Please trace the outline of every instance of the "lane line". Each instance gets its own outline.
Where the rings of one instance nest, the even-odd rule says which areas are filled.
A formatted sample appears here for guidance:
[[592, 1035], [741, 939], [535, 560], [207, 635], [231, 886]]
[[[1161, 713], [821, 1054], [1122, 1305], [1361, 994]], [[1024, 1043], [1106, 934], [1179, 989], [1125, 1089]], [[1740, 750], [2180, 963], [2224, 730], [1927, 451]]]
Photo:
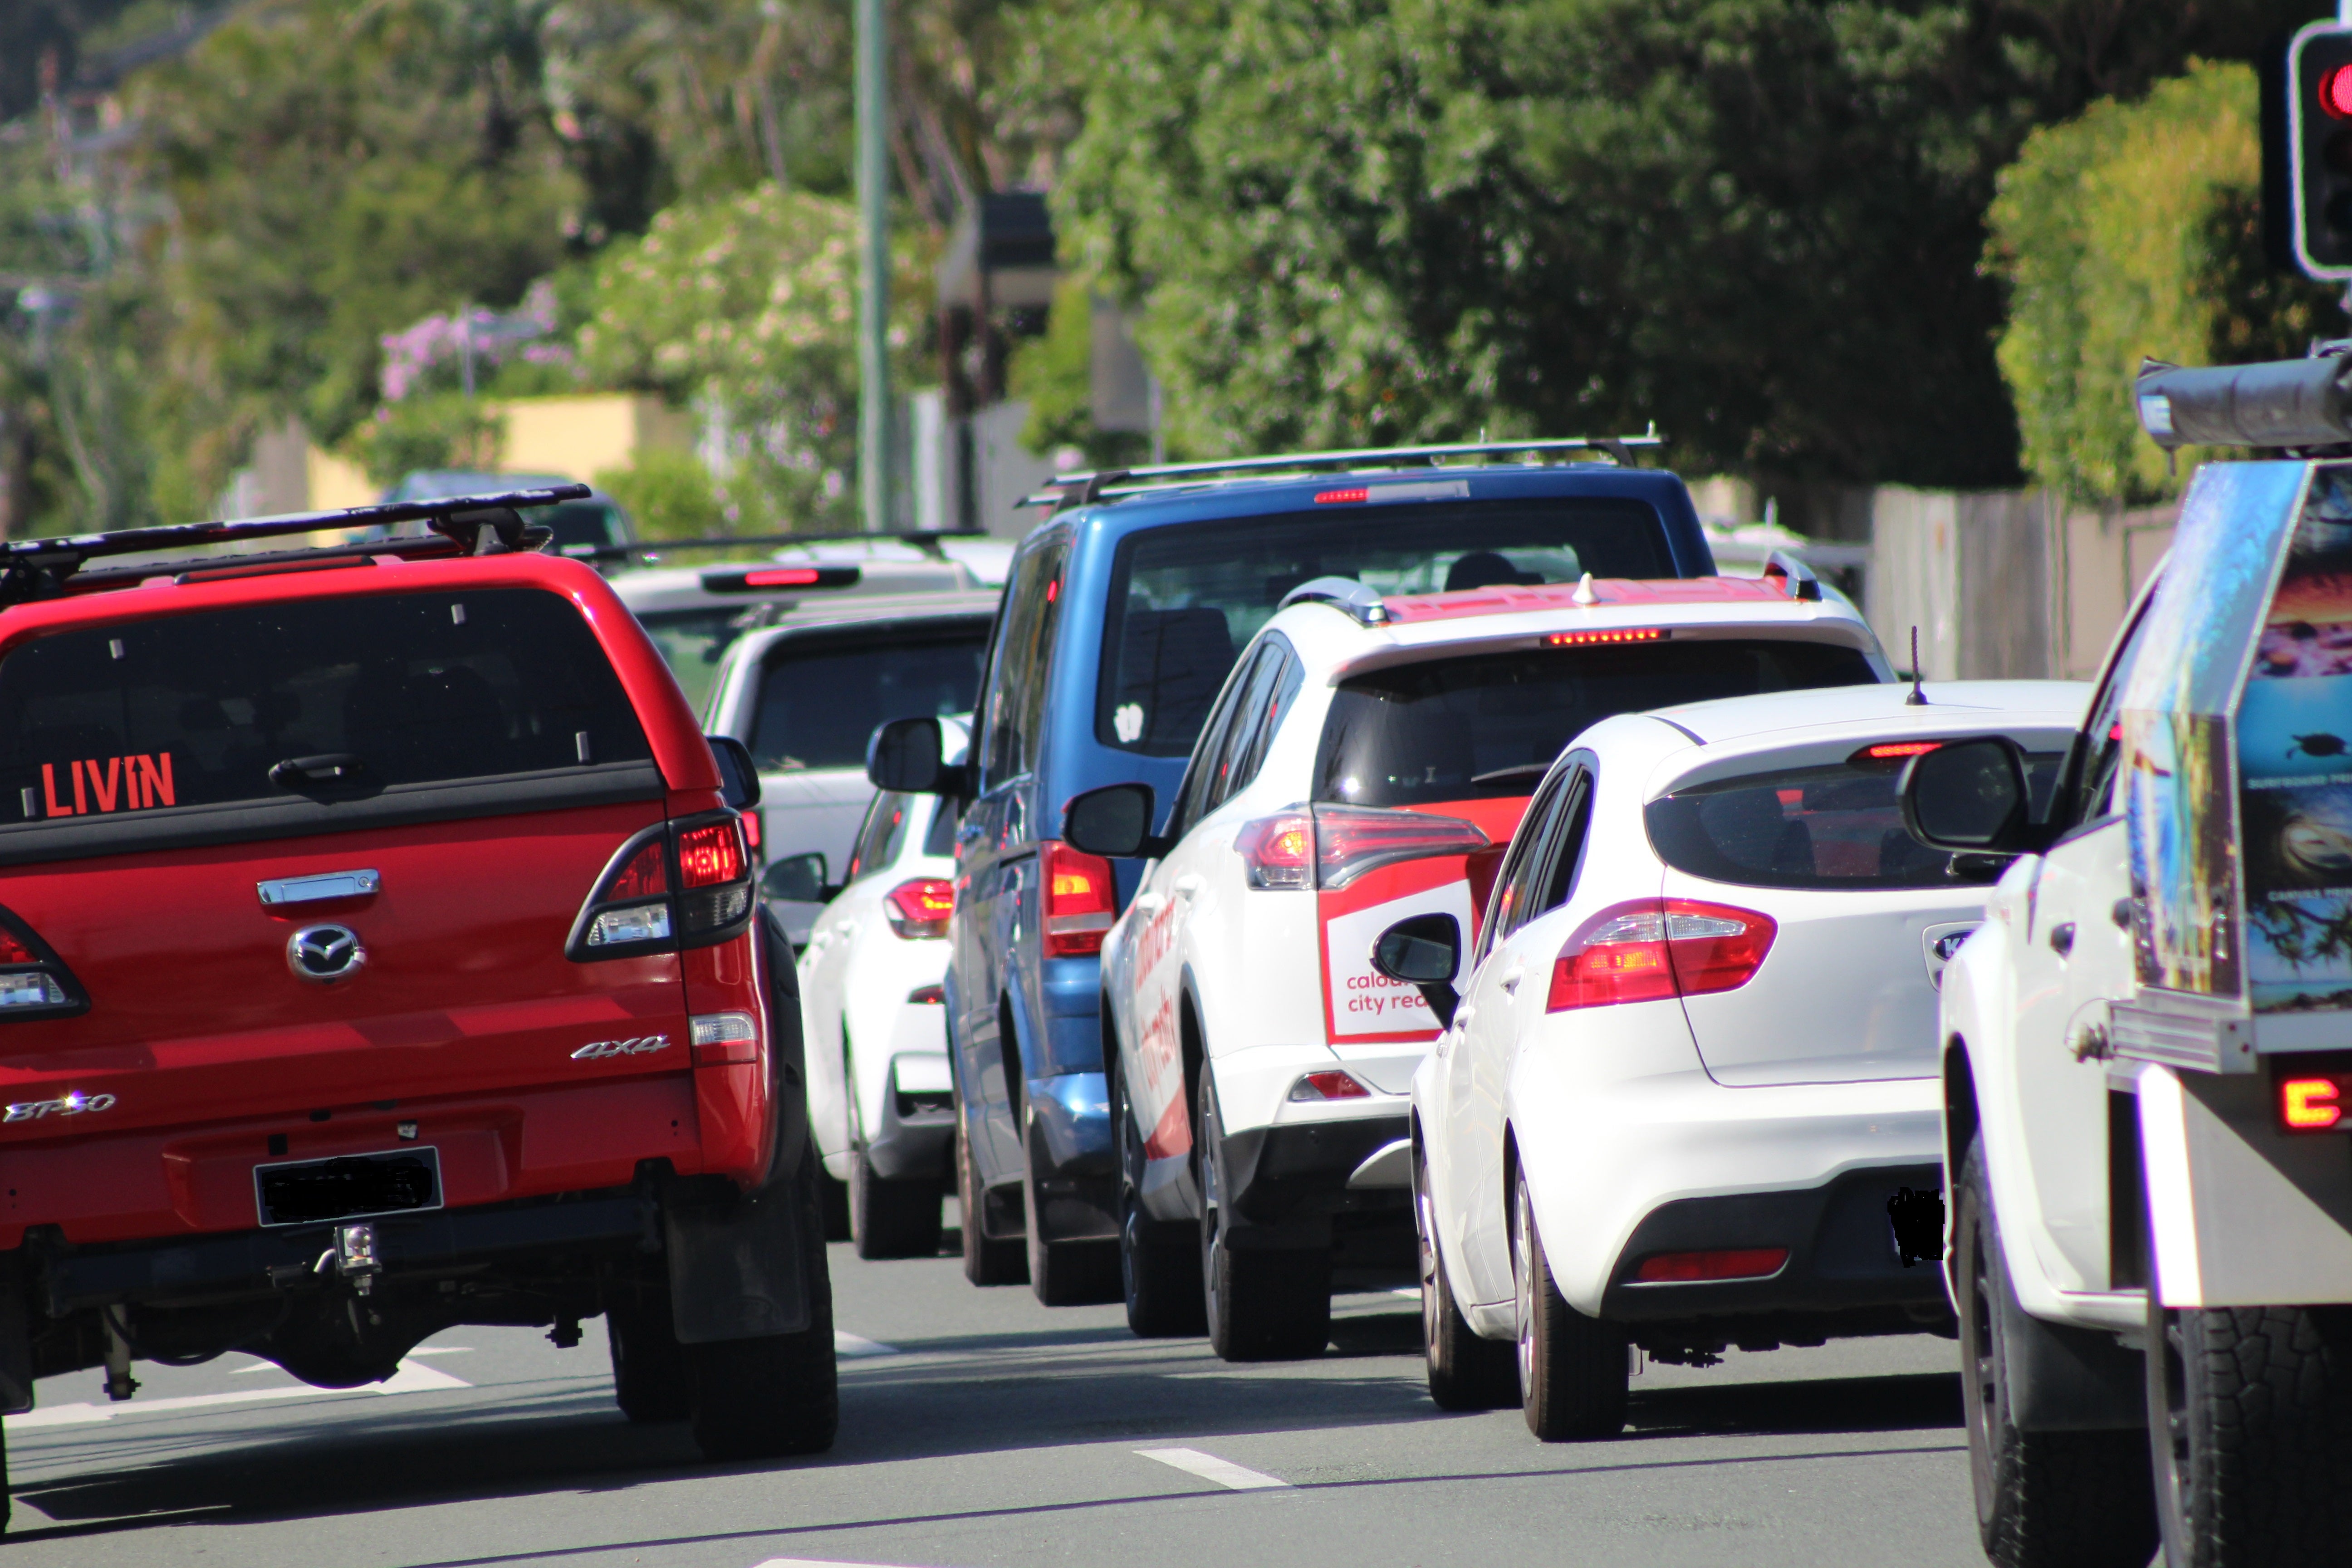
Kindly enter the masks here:
[[1291, 1484], [1190, 1447], [1176, 1447], [1136, 1450], [1138, 1454], [1231, 1489], [1240, 1490], [1289, 1488]]
[[898, 1347], [867, 1339], [858, 1335], [836, 1330], [835, 1336], [836, 1355], [854, 1358], [893, 1355], [902, 1353]]
[[472, 1387], [471, 1384], [431, 1366], [404, 1358], [394, 1376], [378, 1384], [354, 1389], [328, 1389], [301, 1384], [280, 1388], [238, 1389], [231, 1392], [100, 1405], [85, 1402], [49, 1405], [23, 1414], [7, 1415], [0, 1425], [8, 1432], [106, 1422], [121, 1415], [137, 1415], [270, 1401], [352, 1394], [394, 1395]]
[[847, 1563], [828, 1560], [815, 1560], [791, 1558], [772, 1558], [754, 1565], [754, 1568], [888, 1568], [888, 1565]]

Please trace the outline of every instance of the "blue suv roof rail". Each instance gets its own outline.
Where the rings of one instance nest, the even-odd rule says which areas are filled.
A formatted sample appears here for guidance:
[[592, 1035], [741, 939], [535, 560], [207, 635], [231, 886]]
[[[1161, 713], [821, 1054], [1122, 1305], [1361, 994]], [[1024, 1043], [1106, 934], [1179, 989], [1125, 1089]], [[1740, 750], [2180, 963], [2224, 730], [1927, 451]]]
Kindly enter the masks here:
[[1276, 611], [1297, 603], [1320, 603], [1339, 610], [1367, 627], [1383, 624], [1390, 618], [1381, 595], [1369, 585], [1354, 578], [1330, 575], [1313, 579], [1288, 591], [1280, 601]]
[[1653, 421], [1642, 435], [1512, 440], [1327, 450], [1065, 474], [1047, 480], [1048, 489], [1023, 499], [1020, 506], [1064, 509], [1101, 500], [1200, 483], [1218, 476], [1246, 478], [1321, 467], [1347, 467], [1418, 459], [1438, 468], [1448, 458], [1545, 454], [1579, 450], [1603, 452], [1619, 467], [1633, 467], [1633, 447], [1659, 446], [1664, 443]]

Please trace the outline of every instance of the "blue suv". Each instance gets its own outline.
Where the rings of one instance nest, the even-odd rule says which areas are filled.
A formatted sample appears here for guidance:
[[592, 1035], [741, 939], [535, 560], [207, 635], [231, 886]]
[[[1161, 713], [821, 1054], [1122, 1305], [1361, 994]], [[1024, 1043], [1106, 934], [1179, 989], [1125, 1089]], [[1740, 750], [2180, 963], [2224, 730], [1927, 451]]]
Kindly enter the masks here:
[[1021, 543], [992, 635], [968, 763], [945, 765], [935, 719], [900, 719], [875, 732], [868, 770], [877, 786], [960, 798], [951, 961], [945, 989], [959, 1132], [956, 1163], [966, 1274], [976, 1285], [1028, 1281], [1046, 1305], [1119, 1300], [1118, 1142], [1110, 1112], [1098, 973], [1102, 937], [1137, 886], [1143, 862], [1086, 856], [1057, 838], [1065, 803], [1100, 785], [1134, 780], [1174, 803], [1195, 740], [1239, 652], [1292, 589], [1320, 576], [1351, 577], [1388, 595], [1595, 577], [1653, 578], [1711, 575], [1714, 562], [1685, 486], [1673, 473], [1631, 468], [1622, 443], [1553, 442], [1538, 447], [1604, 447], [1621, 461], [1436, 464], [1435, 458], [1529, 453], [1534, 446], [1393, 449], [1070, 478], [1053, 515]]

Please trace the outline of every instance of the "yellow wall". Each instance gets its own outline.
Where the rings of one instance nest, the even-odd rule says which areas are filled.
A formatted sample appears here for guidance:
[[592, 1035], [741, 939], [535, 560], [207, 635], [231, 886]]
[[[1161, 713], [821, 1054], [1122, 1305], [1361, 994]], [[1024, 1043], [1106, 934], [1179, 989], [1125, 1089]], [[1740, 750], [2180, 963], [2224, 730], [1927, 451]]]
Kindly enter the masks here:
[[[499, 466], [503, 471], [553, 474], [587, 482], [601, 469], [626, 465], [638, 448], [688, 449], [694, 439], [691, 419], [656, 398], [623, 393], [528, 398], [489, 402], [487, 405], [505, 417], [505, 437]], [[373, 504], [383, 491], [358, 466], [313, 446], [306, 456], [307, 507], [320, 510]]]

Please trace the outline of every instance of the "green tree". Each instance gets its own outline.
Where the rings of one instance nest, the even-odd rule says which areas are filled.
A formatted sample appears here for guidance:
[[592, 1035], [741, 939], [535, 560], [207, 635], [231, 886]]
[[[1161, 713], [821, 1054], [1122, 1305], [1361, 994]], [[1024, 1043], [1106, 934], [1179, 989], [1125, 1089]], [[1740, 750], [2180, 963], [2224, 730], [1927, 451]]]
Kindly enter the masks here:
[[2199, 364], [2300, 355], [2312, 337], [2333, 331], [2337, 306], [2332, 289], [2270, 273], [2259, 235], [2258, 85], [2246, 67], [2202, 63], [2135, 102], [2102, 101], [2071, 122], [2038, 131], [2000, 179], [1987, 262], [2011, 283], [2011, 318], [2000, 339], [1998, 359], [2016, 403], [2027, 467], [2041, 482], [2083, 499], [2145, 502], [2175, 490], [2182, 481], [2137, 423], [2129, 386], [2143, 357]]
[[2189, 49], [2238, 54], [2305, 7], [2280, 0], [2154, 0], [2129, 7], [2086, 0], [1104, 0], [1087, 28], [1040, 59], [1087, 62], [1084, 121], [1055, 199], [1072, 261], [1143, 304], [1145, 345], [1170, 394], [1178, 437], [1207, 450], [1517, 433], [1595, 434], [1659, 421], [1679, 465], [1948, 486], [2011, 483], [2018, 473], [2016, 427], [1990, 347], [2003, 313], [2000, 282], [1979, 270], [1994, 177], [2032, 128], [2181, 68]]

